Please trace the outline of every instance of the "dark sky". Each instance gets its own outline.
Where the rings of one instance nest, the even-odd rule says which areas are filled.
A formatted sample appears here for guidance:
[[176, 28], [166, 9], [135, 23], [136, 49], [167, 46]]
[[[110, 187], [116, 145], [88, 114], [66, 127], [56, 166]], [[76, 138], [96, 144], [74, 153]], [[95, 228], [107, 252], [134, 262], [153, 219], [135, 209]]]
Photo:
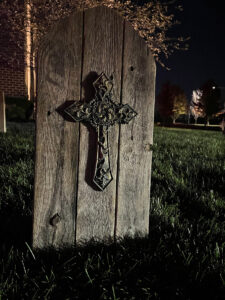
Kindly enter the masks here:
[[176, 25], [176, 27], [173, 31], [173, 35], [186, 37], [190, 36], [188, 51], [177, 51], [166, 61], [166, 65], [172, 69], [169, 71], [163, 69], [158, 63], [157, 66], [156, 96], [158, 93], [163, 83], [168, 80], [173, 84], [177, 84], [183, 88], [189, 100], [190, 100], [192, 91], [194, 89], [200, 88], [205, 81], [212, 79], [216, 82], [218, 86], [225, 86], [225, 5], [224, 0], [180, 0], [184, 10], [177, 14], [177, 19], [181, 21], [182, 25]]

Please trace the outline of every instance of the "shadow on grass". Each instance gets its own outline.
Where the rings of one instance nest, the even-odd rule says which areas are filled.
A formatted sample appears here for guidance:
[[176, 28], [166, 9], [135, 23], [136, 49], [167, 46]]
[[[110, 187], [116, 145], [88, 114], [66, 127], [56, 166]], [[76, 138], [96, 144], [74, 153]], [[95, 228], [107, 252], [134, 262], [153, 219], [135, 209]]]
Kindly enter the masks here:
[[30, 216], [24, 216], [14, 215], [10, 216], [8, 215], [0, 214], [0, 245], [4, 245], [8, 247], [14, 246], [19, 249], [24, 247], [24, 245], [25, 241], [31, 244], [32, 230], [32, 217]]
[[24, 244], [31, 245], [31, 237], [32, 221], [31, 217], [13, 216], [9, 217], [0, 215], [0, 253], [4, 266], [3, 282], [7, 282], [9, 273], [15, 289], [6, 285], [4, 292], [5, 297], [11, 299], [23, 298], [24, 295], [29, 295], [30, 299], [83, 299], [87, 300], [102, 299], [163, 299], [167, 300], [182, 299], [217, 299], [222, 299], [224, 290], [221, 284], [220, 273], [218, 269], [208, 271], [207, 266], [200, 261], [201, 255], [196, 256], [191, 252], [192, 261], [188, 257], [190, 247], [188, 243], [190, 237], [185, 237], [185, 225], [172, 227], [163, 217], [156, 215], [150, 219], [150, 237], [139, 237], [138, 235], [134, 238], [126, 237], [115, 243], [106, 245], [102, 243], [91, 241], [80, 246], [56, 250], [52, 248], [33, 251]]

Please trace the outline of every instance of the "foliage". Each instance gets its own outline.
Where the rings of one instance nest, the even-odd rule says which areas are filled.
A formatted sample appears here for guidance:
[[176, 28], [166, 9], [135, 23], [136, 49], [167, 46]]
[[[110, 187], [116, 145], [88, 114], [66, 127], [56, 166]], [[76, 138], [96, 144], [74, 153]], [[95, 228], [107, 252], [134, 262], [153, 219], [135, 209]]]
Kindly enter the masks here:
[[174, 97], [173, 108], [172, 110], [173, 114], [172, 113], [173, 124], [179, 117], [179, 116], [187, 113], [187, 99], [183, 91], [179, 91]]
[[170, 118], [171, 114], [172, 116], [173, 102], [173, 96], [171, 92], [171, 86], [170, 82], [166, 82], [162, 87], [160, 93], [157, 95], [156, 100], [156, 107], [160, 115], [164, 120]]
[[174, 124], [176, 120], [181, 114], [186, 114], [187, 112], [187, 99], [184, 92], [180, 87], [176, 85], [172, 85], [170, 82], [166, 82], [162, 87], [161, 91], [157, 97], [156, 102], [157, 108], [162, 118], [163, 118], [168, 121], [170, 117], [173, 121]]
[[209, 121], [209, 119], [219, 111], [220, 105], [220, 90], [218, 89], [213, 89], [216, 85], [214, 81], [212, 80], [208, 80], [208, 81], [204, 83], [201, 89], [202, 89], [202, 93], [201, 102], [203, 103], [204, 111], [207, 121]]
[[[22, 60], [17, 55], [16, 51], [13, 56], [8, 57], [8, 52], [9, 44], [16, 44], [20, 49], [24, 49], [24, 35], [29, 31], [33, 37], [33, 41], [31, 49], [32, 53], [36, 52], [42, 36], [47, 32], [52, 25], [60, 19], [65, 17], [76, 11], [102, 5], [115, 9], [129, 21], [132, 25], [146, 41], [156, 59], [163, 65], [161, 58], [162, 53], [166, 58], [176, 50], [187, 49], [187, 45], [183, 43], [188, 39], [169, 37], [168, 32], [170, 28], [178, 23], [175, 19], [174, 14], [170, 11], [182, 10], [182, 6], [173, 4], [177, 1], [165, 1], [153, 0], [151, 1], [117, 0], [30, 0], [2, 0], [0, 3], [0, 40], [2, 41], [0, 51], [0, 59], [8, 62], [21, 64]], [[33, 59], [31, 58], [30, 64], [32, 65]]]
[[8, 121], [28, 121], [30, 118], [33, 112], [33, 102], [27, 100], [27, 98], [26, 98], [6, 97], [5, 102], [6, 100], [6, 117]]
[[[33, 184], [33, 165], [34, 137], [29, 124], [18, 126], [8, 124], [8, 133], [0, 137], [0, 166], [5, 168], [1, 175], [1, 183], [23, 193], [23, 198], [15, 192], [12, 196], [7, 189], [0, 195], [3, 205], [0, 211], [0, 298], [5, 299], [95, 299], [128, 300], [153, 299], [158, 300], [187, 299], [224, 300], [225, 286], [225, 265], [224, 260], [225, 242], [225, 205], [224, 201], [225, 187], [225, 171], [224, 167], [225, 141], [224, 137], [220, 132], [159, 128], [155, 127], [154, 140], [151, 203], [150, 232], [149, 238], [123, 239], [121, 243], [107, 246], [93, 243], [84, 248], [66, 249], [59, 251], [51, 251], [33, 252], [30, 247], [30, 238], [32, 222], [30, 209], [32, 196], [25, 193]], [[20, 161], [28, 166], [19, 173], [7, 172], [7, 166], [12, 169]], [[17, 181], [18, 174], [23, 178]], [[9, 201], [13, 205], [6, 205]], [[20, 204], [25, 200], [25, 205]]]
[[202, 90], [198, 89], [197, 90], [193, 90], [192, 95], [192, 99], [190, 105], [190, 111], [193, 116], [194, 116], [195, 122], [196, 124], [199, 117], [203, 117], [205, 116], [204, 111], [204, 107], [202, 103]]
[[0, 2], [0, 57], [1, 65], [7, 65], [19, 67], [19, 68], [23, 67], [24, 61], [24, 41], [25, 31], [24, 27], [25, 21], [25, 13], [24, 8], [23, 1], [19, 0], [12, 1], [2, 0]]

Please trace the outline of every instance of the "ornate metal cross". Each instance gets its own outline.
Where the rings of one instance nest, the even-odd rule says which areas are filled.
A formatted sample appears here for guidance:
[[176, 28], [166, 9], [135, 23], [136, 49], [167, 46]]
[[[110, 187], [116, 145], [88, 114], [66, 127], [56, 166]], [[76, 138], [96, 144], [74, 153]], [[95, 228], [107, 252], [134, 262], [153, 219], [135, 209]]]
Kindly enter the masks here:
[[95, 170], [93, 181], [97, 186], [100, 190], [104, 190], [109, 183], [113, 180], [113, 178], [110, 167], [109, 153], [108, 138], [108, 128], [116, 123], [126, 124], [133, 118], [138, 114], [127, 104], [125, 105], [113, 102], [112, 97], [112, 92], [113, 84], [107, 77], [103, 72], [93, 84], [96, 92], [94, 99], [87, 103], [76, 101], [63, 110], [68, 115], [75, 121], [83, 121], [88, 122], [96, 129], [98, 136], [97, 154]]

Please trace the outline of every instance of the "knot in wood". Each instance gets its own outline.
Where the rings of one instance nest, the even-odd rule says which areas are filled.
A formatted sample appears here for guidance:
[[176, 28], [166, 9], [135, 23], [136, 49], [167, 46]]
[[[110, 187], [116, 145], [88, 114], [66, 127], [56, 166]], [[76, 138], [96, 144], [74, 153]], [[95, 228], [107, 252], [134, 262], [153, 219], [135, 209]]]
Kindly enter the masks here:
[[54, 226], [55, 228], [60, 221], [61, 221], [61, 218], [59, 214], [57, 213], [51, 217], [50, 220], [50, 225]]

